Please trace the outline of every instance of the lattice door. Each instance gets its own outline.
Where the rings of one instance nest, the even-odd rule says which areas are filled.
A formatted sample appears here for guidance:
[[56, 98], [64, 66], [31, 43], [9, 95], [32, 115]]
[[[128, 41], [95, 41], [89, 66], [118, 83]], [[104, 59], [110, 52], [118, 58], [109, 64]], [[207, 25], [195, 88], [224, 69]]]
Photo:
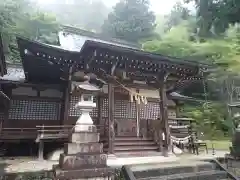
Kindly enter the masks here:
[[114, 110], [115, 114], [114, 115], [115, 119], [117, 135], [122, 136], [131, 136], [136, 135], [137, 126], [136, 121], [137, 116], [136, 115], [136, 104], [135, 102], [131, 102], [128, 100], [122, 100], [116, 99], [115, 102]]
[[157, 102], [148, 102], [146, 105], [142, 104], [140, 104], [140, 119], [143, 119], [148, 120], [146, 119], [157, 120], [155, 119], [159, 118], [160, 114], [160, 110], [159, 103]]
[[9, 112], [9, 119], [20, 120], [60, 120], [60, 113], [61, 103], [57, 102], [51, 102], [43, 100], [11, 100]]

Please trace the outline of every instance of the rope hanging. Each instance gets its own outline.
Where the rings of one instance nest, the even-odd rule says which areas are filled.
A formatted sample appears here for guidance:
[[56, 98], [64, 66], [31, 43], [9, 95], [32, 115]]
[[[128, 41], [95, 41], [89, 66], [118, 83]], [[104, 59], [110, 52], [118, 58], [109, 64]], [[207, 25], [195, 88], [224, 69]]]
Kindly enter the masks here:
[[177, 143], [188, 144], [189, 142], [190, 137], [191, 139], [191, 135], [188, 136], [183, 138], [178, 138], [174, 136], [171, 136], [171, 139], [173, 143]]
[[169, 125], [169, 128], [176, 129], [189, 128], [191, 126], [187, 125], [185, 125], [179, 126], [181, 125], [177, 126]]
[[146, 105], [148, 103], [147, 98], [147, 97], [130, 89], [125, 86], [121, 83], [115, 79], [116, 82], [124, 89], [129, 92], [130, 97], [130, 101], [133, 102], [135, 100], [139, 105], [141, 102]]

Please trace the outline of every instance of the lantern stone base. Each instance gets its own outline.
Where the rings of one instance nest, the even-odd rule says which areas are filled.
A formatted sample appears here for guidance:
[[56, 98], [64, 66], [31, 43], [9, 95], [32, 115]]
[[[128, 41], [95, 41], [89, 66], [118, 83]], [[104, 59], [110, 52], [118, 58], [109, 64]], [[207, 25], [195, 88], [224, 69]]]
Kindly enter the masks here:
[[107, 155], [103, 153], [103, 145], [99, 141], [99, 135], [95, 126], [91, 125], [87, 131], [83, 131], [73, 132], [70, 136], [70, 143], [66, 143], [64, 146], [64, 153], [60, 155], [59, 164], [55, 166], [53, 166], [54, 178], [60, 180], [65, 180], [76, 179], [74, 180], [83, 179], [109, 179], [112, 175], [113, 170], [107, 166]]

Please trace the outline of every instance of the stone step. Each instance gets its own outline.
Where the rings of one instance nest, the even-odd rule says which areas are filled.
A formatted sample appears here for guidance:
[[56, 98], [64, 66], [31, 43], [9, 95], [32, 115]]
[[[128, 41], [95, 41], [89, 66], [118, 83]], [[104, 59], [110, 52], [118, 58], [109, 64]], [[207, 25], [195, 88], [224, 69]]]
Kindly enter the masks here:
[[151, 145], [155, 145], [157, 144], [153, 141], [131, 141], [133, 142], [129, 141], [125, 142], [120, 141], [122, 142], [116, 141], [114, 142], [115, 146], [146, 146]]
[[154, 141], [150, 138], [134, 137], [136, 136], [131, 137], [125, 136], [127, 137], [121, 136], [117, 136], [119, 137], [115, 137], [115, 141], [127, 141], [125, 142], [132, 141]]
[[165, 176], [177, 174], [186, 173], [191, 173], [195, 172], [208, 171], [215, 170], [215, 165], [211, 163], [205, 162], [187, 163], [181, 162], [183, 163], [177, 164], [173, 163], [165, 164], [152, 164], [143, 166], [139, 166], [135, 168], [133, 168], [134, 174], [136, 178], [145, 178], [152, 177]]
[[138, 180], [208, 180], [215, 180], [226, 179], [227, 177], [227, 173], [224, 171], [214, 170], [210, 170], [212, 171], [205, 171], [190, 173], [185, 173], [169, 175], [164, 176], [152, 177], [142, 178], [138, 178]]
[[116, 146], [115, 145], [114, 150], [118, 152], [122, 151], [120, 152], [125, 151], [143, 151], [154, 150], [158, 150], [158, 146], [156, 145], [151, 145], [153, 146], [148, 145], [144, 146], [132, 146], [128, 145], [130, 146]]
[[[151, 138], [145, 138], [133, 136], [116, 136], [115, 138], [115, 142], [118, 141], [118, 142], [123, 141], [123, 142], [134, 141], [153, 141], [153, 139]], [[108, 139], [107, 137], [103, 137], [101, 136], [100, 140], [105, 142], [109, 140]]]
[[162, 153], [155, 150], [150, 150], [148, 151], [143, 151], [127, 152], [117, 152], [114, 154], [118, 157], [142, 157], [157, 156], [162, 156]]

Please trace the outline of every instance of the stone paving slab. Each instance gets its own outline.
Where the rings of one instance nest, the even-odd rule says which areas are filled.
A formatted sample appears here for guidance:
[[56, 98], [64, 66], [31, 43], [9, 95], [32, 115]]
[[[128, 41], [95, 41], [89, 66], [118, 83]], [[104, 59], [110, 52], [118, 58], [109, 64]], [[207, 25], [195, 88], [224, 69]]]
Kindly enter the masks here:
[[[58, 164], [58, 161], [39, 161], [35, 158], [25, 157], [20, 157], [16, 158], [1, 158], [0, 161], [0, 173], [9, 173], [24, 172], [28, 172], [45, 171], [52, 170], [52, 166], [55, 164]], [[217, 154], [213, 156], [209, 150], [209, 154], [192, 155], [192, 154], [183, 155], [176, 159], [175, 161], [178, 161], [183, 162], [183, 158], [185, 160], [194, 160], [208, 159], [219, 157], [224, 157], [224, 155], [228, 152], [224, 151], [219, 151], [215, 153]], [[162, 158], [166, 158], [167, 159], [168, 158], [164, 157]], [[138, 161], [134, 162], [137, 163], [137, 162]], [[161, 161], [158, 162], [161, 163]], [[163, 163], [164, 165], [164, 160]]]

